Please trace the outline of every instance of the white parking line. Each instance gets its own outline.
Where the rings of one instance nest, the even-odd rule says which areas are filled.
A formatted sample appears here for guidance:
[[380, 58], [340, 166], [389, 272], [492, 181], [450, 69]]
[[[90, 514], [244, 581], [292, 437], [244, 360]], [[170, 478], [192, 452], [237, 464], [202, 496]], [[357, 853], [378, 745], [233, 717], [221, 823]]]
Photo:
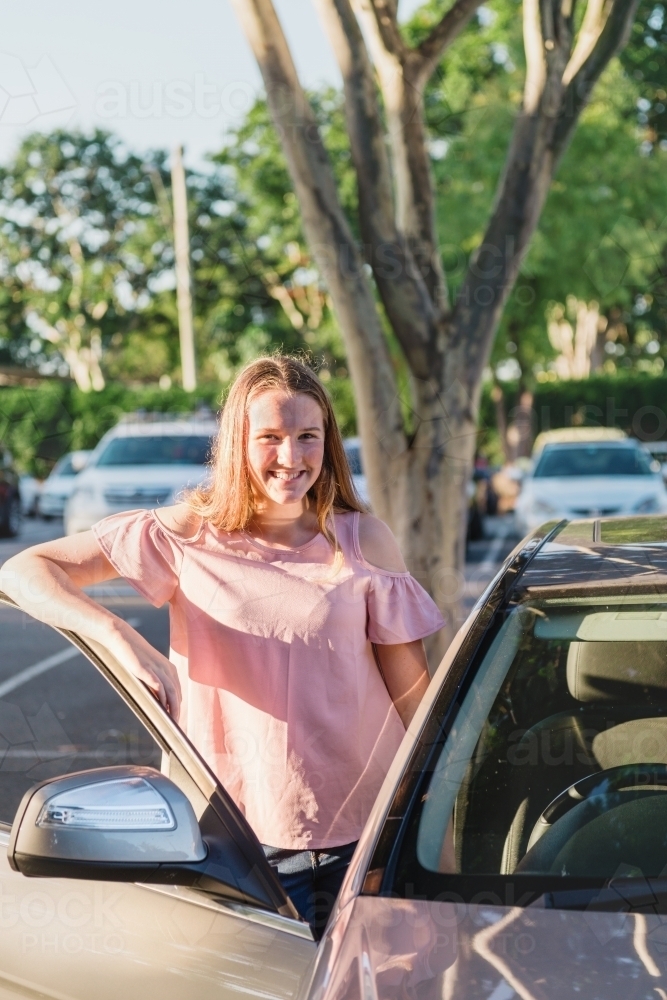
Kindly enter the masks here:
[[[20, 687], [40, 675], [80, 654], [80, 650], [74, 646], [70, 646], [26, 668], [0, 684], [0, 698]], [[131, 627], [136, 628], [142, 621], [137, 618], [131, 618], [126, 621]]]

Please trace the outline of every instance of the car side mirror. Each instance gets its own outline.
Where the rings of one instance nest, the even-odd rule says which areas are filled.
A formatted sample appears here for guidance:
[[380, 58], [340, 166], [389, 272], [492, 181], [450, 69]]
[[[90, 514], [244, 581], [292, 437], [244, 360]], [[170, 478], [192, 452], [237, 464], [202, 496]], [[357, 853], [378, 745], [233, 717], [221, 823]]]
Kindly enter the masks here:
[[207, 850], [192, 805], [180, 789], [156, 769], [145, 767], [123, 766], [89, 770], [42, 782], [24, 794], [12, 827], [7, 857], [11, 867], [27, 876], [60, 877], [122, 881], [167, 881], [171, 884], [192, 884], [197, 867], [207, 858]]

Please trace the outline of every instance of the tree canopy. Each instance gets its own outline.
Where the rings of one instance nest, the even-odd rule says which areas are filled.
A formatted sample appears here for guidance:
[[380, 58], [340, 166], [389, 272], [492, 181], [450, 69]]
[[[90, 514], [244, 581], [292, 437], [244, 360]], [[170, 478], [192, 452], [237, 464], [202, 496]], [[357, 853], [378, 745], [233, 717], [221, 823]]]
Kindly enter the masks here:
[[[0, 288], [0, 362], [28, 365], [49, 373], [74, 373], [80, 385], [99, 386], [104, 378], [144, 384], [179, 376], [167, 151], [137, 154], [112, 134], [59, 131], [27, 137], [11, 162], [0, 169], [0, 249], [4, 266]], [[667, 30], [664, 4], [643, 0], [628, 45], [603, 75], [562, 163], [502, 321], [492, 356], [492, 365], [531, 381], [553, 362], [545, 315], [550, 303], [597, 299], [602, 312], [627, 332], [609, 345], [605, 370], [636, 368], [657, 372], [667, 354], [667, 170]], [[263, 349], [311, 350], [335, 392], [345, 402], [347, 427], [353, 424], [344, 348], [325, 287], [304, 242], [300, 213], [277, 135], [262, 98], [212, 155], [209, 169], [188, 172], [198, 365], [203, 379], [228, 381], [239, 364]], [[521, 93], [525, 62], [517, 0], [497, 0], [479, 9], [455, 45], [446, 52], [424, 95], [430, 152], [436, 188], [440, 250], [454, 295], [483, 233]], [[328, 88], [310, 96], [337, 180], [341, 202], [358, 239], [357, 193], [340, 93]], [[438, 21], [445, 4], [430, 0], [402, 27], [407, 40], [416, 45]]]

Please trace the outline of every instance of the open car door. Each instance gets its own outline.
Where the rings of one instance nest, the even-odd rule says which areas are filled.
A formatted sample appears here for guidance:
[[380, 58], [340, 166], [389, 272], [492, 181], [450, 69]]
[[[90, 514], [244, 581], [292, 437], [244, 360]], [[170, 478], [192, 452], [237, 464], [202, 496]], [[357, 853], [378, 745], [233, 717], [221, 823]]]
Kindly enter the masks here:
[[[67, 632], [58, 633], [31, 618], [0, 593], [0, 622], [3, 639], [0, 663], [0, 998], [53, 997], [62, 1000], [147, 1000], [148, 996], [165, 1000], [238, 998], [239, 994], [284, 1000], [295, 997], [316, 948], [309, 926], [299, 919], [247, 822], [176, 724], [136, 678], [128, 674], [104, 647]], [[127, 871], [90, 866], [88, 872], [36, 858], [29, 867], [16, 851], [16, 837], [32, 835], [42, 819], [26, 821], [30, 789], [40, 783], [43, 801], [49, 800], [50, 789], [87, 780], [79, 773], [94, 769], [102, 788], [107, 767], [111, 773], [155, 774], [154, 785], [166, 778], [188, 800], [206, 855], [184, 875], [181, 865], [145, 881], [128, 880]], [[67, 824], [72, 816], [61, 809], [55, 820]], [[35, 662], [36, 650], [55, 650]], [[27, 878], [17, 867], [42, 876]], [[63, 832], [48, 842], [64, 840]]]

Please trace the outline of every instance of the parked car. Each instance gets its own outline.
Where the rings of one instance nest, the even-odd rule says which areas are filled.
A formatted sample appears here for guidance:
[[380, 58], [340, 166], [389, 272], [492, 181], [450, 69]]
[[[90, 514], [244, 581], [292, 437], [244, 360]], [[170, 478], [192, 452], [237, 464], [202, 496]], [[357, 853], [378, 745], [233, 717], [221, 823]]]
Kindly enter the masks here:
[[39, 498], [42, 484], [39, 480], [32, 476], [26, 474], [19, 476], [19, 490], [22, 516], [34, 517], [38, 514]]
[[667, 513], [667, 491], [661, 475], [659, 463], [655, 462], [642, 444], [632, 438], [602, 441], [546, 444], [539, 453], [532, 471], [525, 479], [515, 505], [515, 514], [519, 531], [522, 535], [546, 520], [579, 517], [619, 516], [634, 513]]
[[610, 441], [627, 440], [627, 433], [620, 428], [599, 426], [579, 426], [577, 427], [565, 427], [541, 432], [535, 439], [532, 450], [532, 457], [534, 461], [546, 445], [555, 444], [588, 443]]
[[38, 512], [46, 521], [63, 516], [65, 506], [75, 487], [77, 477], [83, 469], [91, 452], [87, 450], [78, 450], [66, 454], [57, 462], [50, 474], [42, 485], [37, 502]]
[[207, 474], [206, 463], [217, 427], [212, 414], [198, 415], [132, 414], [125, 417], [101, 439], [76, 483], [65, 512], [65, 532], [71, 534], [89, 529], [98, 520], [117, 511], [171, 504], [184, 489], [199, 484]]
[[15, 537], [20, 533], [22, 513], [19, 486], [19, 476], [15, 468], [11, 453], [6, 450], [0, 453], [0, 537]]
[[360, 499], [366, 504], [370, 505], [370, 498], [363, 463], [360, 437], [345, 438], [343, 443], [350, 468], [354, 485]]
[[[661, 517], [573, 521], [538, 531], [512, 553], [453, 642], [438, 669], [378, 795], [322, 940], [316, 942], [291, 905], [244, 817], [169, 715], [103, 646], [67, 633], [85, 657], [68, 661], [39, 713], [16, 697], [19, 678], [3, 678], [0, 690], [0, 728], [7, 765], [0, 768], [2, 916], [0, 972], [6, 997], [40, 996], [136, 1000], [157, 996], [177, 1000], [231, 1000], [240, 996], [277, 1000], [473, 1000], [652, 997], [665, 992], [667, 806], [667, 529]], [[83, 690], [88, 692], [85, 711], [70, 708]], [[41, 626], [25, 617], [26, 643]], [[39, 697], [49, 676], [41, 670]]]

